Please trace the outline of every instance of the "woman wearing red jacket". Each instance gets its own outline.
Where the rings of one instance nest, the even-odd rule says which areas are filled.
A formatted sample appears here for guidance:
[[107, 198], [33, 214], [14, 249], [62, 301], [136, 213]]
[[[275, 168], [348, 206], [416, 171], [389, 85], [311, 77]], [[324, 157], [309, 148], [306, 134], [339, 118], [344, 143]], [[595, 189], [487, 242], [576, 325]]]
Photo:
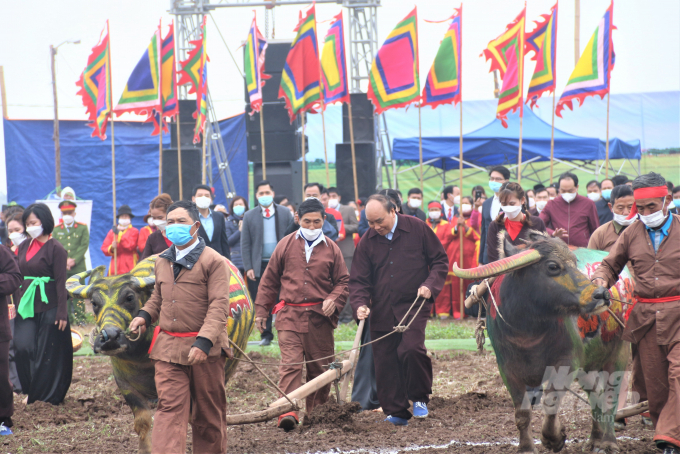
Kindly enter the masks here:
[[[101, 249], [104, 254], [112, 258], [108, 274], [109, 276], [125, 274], [132, 270], [137, 263], [138, 259], [137, 248], [139, 231], [131, 225], [131, 221], [134, 216], [131, 211], [131, 208], [127, 205], [123, 205], [118, 209], [117, 218], [117, 226], [113, 229], [109, 231], [102, 245]], [[114, 264], [114, 250], [116, 262]]]

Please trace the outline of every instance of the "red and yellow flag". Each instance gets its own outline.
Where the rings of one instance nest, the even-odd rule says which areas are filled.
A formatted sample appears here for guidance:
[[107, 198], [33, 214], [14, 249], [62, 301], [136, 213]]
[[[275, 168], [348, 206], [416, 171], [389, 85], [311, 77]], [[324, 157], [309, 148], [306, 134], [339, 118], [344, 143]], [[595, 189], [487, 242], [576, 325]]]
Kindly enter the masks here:
[[109, 25], [107, 20], [106, 28], [101, 34], [99, 43], [92, 48], [92, 52], [88, 58], [87, 65], [76, 84], [80, 89], [77, 94], [81, 96], [89, 118], [89, 126], [93, 128], [92, 137], [98, 137], [102, 140], [106, 140], [106, 131], [107, 123], [112, 113], [111, 86], [110, 51], [109, 38]]

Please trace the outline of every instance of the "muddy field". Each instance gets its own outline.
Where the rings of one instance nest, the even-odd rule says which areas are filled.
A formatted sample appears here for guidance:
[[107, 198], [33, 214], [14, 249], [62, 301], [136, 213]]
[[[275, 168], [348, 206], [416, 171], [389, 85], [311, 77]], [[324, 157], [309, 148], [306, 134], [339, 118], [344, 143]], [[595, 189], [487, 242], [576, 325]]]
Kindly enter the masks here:
[[[356, 413], [356, 406], [329, 404], [316, 410], [310, 415], [308, 424], [286, 434], [276, 428], [275, 422], [229, 427], [229, 453], [389, 453], [414, 452], [431, 454], [438, 453], [502, 453], [515, 451], [517, 436], [511, 403], [499, 377], [493, 355], [479, 356], [466, 352], [447, 352], [433, 356], [435, 374], [434, 395], [430, 404], [430, 417], [424, 420], [411, 420], [409, 426], [397, 428], [382, 422], [384, 414], [372, 412]], [[109, 362], [105, 357], [75, 359], [73, 383], [64, 404], [56, 407], [40, 403], [24, 406], [21, 396], [15, 396], [14, 436], [2, 438], [2, 451], [12, 453], [119, 453], [136, 452], [137, 438], [132, 426], [132, 416], [114, 382]], [[243, 363], [226, 388], [230, 413], [241, 413], [263, 408], [276, 397], [252, 365]], [[581, 453], [589, 432], [589, 413], [585, 405], [572, 396], [568, 396], [560, 416], [567, 430], [568, 441], [563, 453]], [[651, 440], [653, 431], [643, 426], [639, 417], [630, 418], [626, 431], [618, 433], [621, 453], [655, 453]], [[533, 424], [534, 435], [537, 441], [540, 431], [540, 420], [535, 412]], [[266, 373], [276, 378], [276, 367], [266, 367]], [[255, 354], [257, 358], [267, 361], [276, 360]], [[539, 444], [537, 448], [540, 453], [548, 452]], [[186, 452], [191, 452], [190, 436]]]

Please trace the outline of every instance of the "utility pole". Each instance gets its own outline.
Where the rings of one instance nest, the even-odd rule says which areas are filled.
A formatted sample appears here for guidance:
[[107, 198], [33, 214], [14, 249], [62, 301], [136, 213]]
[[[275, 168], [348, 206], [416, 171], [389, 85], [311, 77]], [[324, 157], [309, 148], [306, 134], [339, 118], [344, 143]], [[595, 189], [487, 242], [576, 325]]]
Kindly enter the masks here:
[[61, 174], [60, 151], [59, 121], [58, 114], [58, 104], [56, 80], [55, 59], [58, 47], [66, 43], [79, 44], [80, 40], [75, 41], [67, 41], [63, 42], [57, 46], [50, 45], [51, 70], [52, 78], [54, 112], [53, 138], [55, 145], [55, 167], [56, 171], [55, 178], [57, 192], [61, 190]]

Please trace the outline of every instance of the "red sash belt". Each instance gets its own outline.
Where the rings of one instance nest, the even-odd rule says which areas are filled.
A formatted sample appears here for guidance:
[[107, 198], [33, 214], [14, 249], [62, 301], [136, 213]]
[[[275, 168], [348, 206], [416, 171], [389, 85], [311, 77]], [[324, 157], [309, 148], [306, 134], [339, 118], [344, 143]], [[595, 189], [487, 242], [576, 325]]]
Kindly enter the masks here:
[[680, 301], [680, 296], [674, 296], [658, 298], [643, 298], [639, 296], [637, 296], [637, 300], [642, 303], [664, 303], [669, 302]]
[[165, 333], [174, 337], [179, 337], [183, 338], [188, 337], [195, 337], [200, 333], [196, 332], [172, 332], [160, 329], [160, 326], [155, 326], [154, 332], [150, 347], [148, 353], [150, 354], [161, 331]]
[[289, 306], [306, 307], [318, 305], [323, 303], [323, 301], [314, 302], [308, 303], [302, 303], [298, 304], [286, 303], [286, 302], [282, 300], [277, 304], [273, 307], [272, 314], [275, 314], [284, 308], [284, 306], [288, 305]]

